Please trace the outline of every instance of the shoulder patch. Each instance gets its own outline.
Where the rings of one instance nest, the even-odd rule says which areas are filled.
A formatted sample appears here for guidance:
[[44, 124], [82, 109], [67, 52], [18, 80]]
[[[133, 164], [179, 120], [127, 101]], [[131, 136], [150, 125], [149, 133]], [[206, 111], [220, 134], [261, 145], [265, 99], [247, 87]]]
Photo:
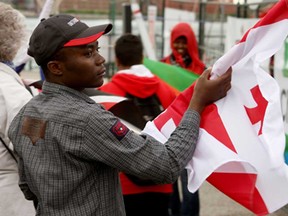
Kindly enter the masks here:
[[46, 121], [39, 119], [28, 117], [24, 117], [24, 121], [23, 119], [21, 134], [25, 135], [29, 137], [34, 146], [39, 139], [44, 139], [46, 130]]
[[124, 136], [128, 133], [129, 129], [119, 120], [117, 120], [115, 124], [110, 128], [111, 133], [120, 141], [121, 141], [123, 137], [126, 137]]

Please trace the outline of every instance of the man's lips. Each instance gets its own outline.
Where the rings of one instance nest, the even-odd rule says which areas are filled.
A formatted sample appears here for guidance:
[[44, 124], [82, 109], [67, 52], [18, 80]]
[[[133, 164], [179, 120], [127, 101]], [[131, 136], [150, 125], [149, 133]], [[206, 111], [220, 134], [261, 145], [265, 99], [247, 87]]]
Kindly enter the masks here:
[[106, 69], [104, 69], [97, 75], [102, 76], [104, 76], [106, 73]]

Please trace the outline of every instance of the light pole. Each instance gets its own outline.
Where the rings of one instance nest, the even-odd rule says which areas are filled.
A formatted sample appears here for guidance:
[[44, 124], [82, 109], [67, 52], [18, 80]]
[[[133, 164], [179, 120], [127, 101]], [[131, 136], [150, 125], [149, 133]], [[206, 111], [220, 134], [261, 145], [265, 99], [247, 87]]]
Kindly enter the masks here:
[[200, 1], [199, 16], [199, 37], [198, 41], [199, 47], [199, 55], [201, 60], [203, 59], [204, 49], [204, 45], [205, 45], [204, 41], [205, 37], [205, 23], [206, 5], [206, 0], [202, 0]]
[[164, 53], [164, 48], [165, 34], [164, 36], [165, 32], [164, 33], [165, 29], [165, 14], [166, 0], [163, 0], [162, 3], [162, 24], [161, 28], [162, 27], [161, 29], [162, 33], [161, 38], [162, 36], [162, 41], [161, 54], [161, 58], [163, 57]]

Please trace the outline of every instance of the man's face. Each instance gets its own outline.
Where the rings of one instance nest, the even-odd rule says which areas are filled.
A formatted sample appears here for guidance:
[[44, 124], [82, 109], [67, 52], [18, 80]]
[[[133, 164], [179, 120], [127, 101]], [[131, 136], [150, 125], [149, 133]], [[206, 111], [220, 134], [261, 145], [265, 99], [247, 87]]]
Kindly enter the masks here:
[[60, 50], [59, 55], [60, 55], [61, 69], [62, 74], [61, 79], [61, 83], [67, 86], [77, 90], [81, 90], [85, 88], [93, 88], [100, 87], [104, 82], [103, 78], [106, 72], [106, 69], [104, 65], [105, 60], [99, 53], [99, 46], [97, 41], [87, 45], [82, 46], [70, 47], [66, 47]]
[[187, 40], [185, 36], [181, 36], [177, 38], [176, 38], [174, 42], [173, 43], [173, 47], [180, 55], [184, 56], [186, 55], [188, 51], [187, 50]]

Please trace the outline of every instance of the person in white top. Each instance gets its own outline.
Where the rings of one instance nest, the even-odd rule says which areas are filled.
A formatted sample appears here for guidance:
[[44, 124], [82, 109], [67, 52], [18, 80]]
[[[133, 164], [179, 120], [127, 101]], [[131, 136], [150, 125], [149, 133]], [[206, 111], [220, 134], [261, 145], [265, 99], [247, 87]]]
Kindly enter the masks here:
[[22, 40], [26, 32], [24, 17], [21, 13], [7, 4], [0, 2], [0, 216], [29, 216], [35, 215], [35, 209], [32, 202], [26, 200], [18, 185], [19, 177], [16, 159], [13, 154], [13, 146], [10, 141], [7, 134], [11, 122], [20, 109], [32, 98], [32, 96], [25, 86], [18, 74], [14, 71], [12, 62], [21, 46]]

